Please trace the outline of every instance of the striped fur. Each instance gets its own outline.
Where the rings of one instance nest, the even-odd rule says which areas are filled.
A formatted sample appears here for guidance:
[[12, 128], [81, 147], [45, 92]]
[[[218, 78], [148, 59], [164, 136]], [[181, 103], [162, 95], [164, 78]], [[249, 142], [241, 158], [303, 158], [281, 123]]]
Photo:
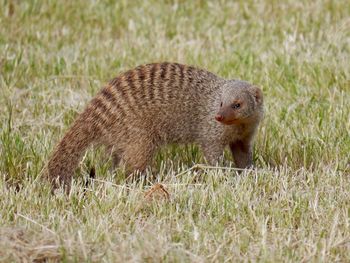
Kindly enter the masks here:
[[[48, 176], [55, 186], [63, 184], [69, 187], [72, 176], [81, 158], [88, 146], [92, 144], [103, 145], [110, 149], [116, 162], [121, 161], [125, 163], [129, 173], [136, 170], [143, 171], [150, 162], [156, 150], [162, 145], [170, 143], [196, 143], [200, 145], [208, 162], [214, 164], [222, 154], [225, 145], [230, 147], [237, 166], [243, 168], [252, 164], [251, 150], [253, 136], [262, 116], [263, 110], [262, 95], [259, 89], [244, 81], [230, 80], [223, 79], [207, 71], [180, 64], [167, 62], [143, 65], [119, 75], [108, 83], [90, 102], [85, 109], [77, 118], [62, 140], [56, 147], [48, 163]], [[225, 125], [215, 120], [215, 115], [219, 112], [221, 104], [228, 105], [233, 101], [238, 98], [247, 105], [244, 111], [234, 113], [237, 118], [243, 120], [233, 125]]]

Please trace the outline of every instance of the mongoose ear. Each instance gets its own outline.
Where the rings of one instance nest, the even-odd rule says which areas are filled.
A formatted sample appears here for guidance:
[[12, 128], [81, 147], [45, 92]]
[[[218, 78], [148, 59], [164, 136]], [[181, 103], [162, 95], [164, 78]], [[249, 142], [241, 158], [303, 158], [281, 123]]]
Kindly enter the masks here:
[[252, 93], [257, 103], [257, 104], [261, 104], [263, 101], [263, 95], [262, 91], [259, 87], [255, 86], [250, 87], [252, 88]]

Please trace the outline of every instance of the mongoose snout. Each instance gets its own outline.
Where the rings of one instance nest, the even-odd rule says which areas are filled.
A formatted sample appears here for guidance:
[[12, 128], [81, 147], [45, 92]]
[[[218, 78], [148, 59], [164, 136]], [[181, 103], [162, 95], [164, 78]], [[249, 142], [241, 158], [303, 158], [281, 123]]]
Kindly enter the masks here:
[[215, 117], [216, 120], [220, 122], [224, 120], [224, 118], [221, 114], [217, 114]]
[[[169, 63], [165, 62], [143, 65], [123, 73], [110, 81], [90, 102], [85, 109], [77, 118], [55, 149], [48, 163], [48, 177], [55, 187], [61, 184], [69, 188], [72, 177], [84, 153], [90, 145], [103, 145], [111, 156], [114, 165], [124, 164], [127, 173], [136, 171], [143, 172], [151, 162], [154, 155], [161, 146], [172, 143], [195, 143], [201, 147], [206, 161], [214, 166], [220, 159], [226, 146], [230, 149], [237, 168], [244, 168], [251, 167], [253, 163], [252, 152], [254, 134], [263, 115], [262, 91], [254, 85], [244, 81], [223, 79], [208, 71], [176, 63]], [[142, 106], [138, 103], [143, 100]]]

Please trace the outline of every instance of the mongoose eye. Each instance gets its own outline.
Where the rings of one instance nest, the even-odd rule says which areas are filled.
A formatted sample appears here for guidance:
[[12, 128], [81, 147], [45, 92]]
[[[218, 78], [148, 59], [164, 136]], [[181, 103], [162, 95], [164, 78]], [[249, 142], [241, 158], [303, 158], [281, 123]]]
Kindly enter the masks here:
[[237, 109], [241, 107], [241, 104], [239, 103], [235, 103], [230, 106], [234, 109]]
[[220, 107], [222, 107], [223, 103], [221, 101]]

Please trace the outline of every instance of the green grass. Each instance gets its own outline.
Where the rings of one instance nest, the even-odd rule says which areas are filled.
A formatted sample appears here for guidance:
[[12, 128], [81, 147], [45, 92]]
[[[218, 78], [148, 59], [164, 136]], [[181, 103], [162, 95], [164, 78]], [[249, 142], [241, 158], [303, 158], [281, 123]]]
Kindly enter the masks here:
[[[350, 261], [350, 8], [348, 1], [196, 1], [90, 1], [0, 1], [0, 261], [10, 262], [14, 261], [161, 262], [285, 261], [342, 262]], [[196, 146], [171, 146], [164, 149], [155, 158], [154, 165], [158, 181], [165, 185], [171, 196], [169, 201], [146, 201], [143, 194], [150, 188], [140, 183], [128, 184], [122, 179], [122, 171], [113, 174], [109, 170], [110, 162], [101, 151], [89, 151], [81, 164], [82, 176], [78, 177], [69, 196], [63, 194], [51, 195], [47, 183], [40, 178], [40, 173], [53, 148], [76, 116], [102, 85], [122, 71], [141, 64], [158, 61], [175, 61], [205, 68], [225, 78], [240, 78], [261, 86], [265, 94], [266, 115], [257, 135], [254, 156], [258, 169], [238, 175], [231, 169], [203, 167], [189, 169], [204, 159]], [[84, 194], [82, 187], [83, 177], [91, 163], [97, 168], [97, 179]]]

